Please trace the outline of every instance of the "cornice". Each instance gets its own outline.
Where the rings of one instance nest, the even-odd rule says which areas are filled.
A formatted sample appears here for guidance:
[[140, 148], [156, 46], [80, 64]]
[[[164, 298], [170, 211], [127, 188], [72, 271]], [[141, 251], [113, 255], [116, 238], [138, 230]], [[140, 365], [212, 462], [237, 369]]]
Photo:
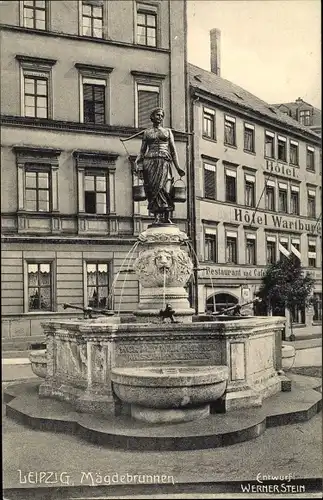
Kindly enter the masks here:
[[165, 79], [167, 75], [165, 74], [163, 74], [151, 72], [142, 71], [132, 70], [130, 73], [134, 76], [136, 77], [140, 77], [160, 79]]
[[42, 38], [50, 37], [53, 38], [63, 38], [72, 40], [76, 40], [85, 43], [93, 43], [100, 44], [123, 47], [125, 48], [160, 53], [170, 54], [170, 49], [166, 48], [144, 46], [142, 45], [107, 39], [94, 38], [90, 37], [71, 34], [66, 33], [28, 28], [6, 24], [0, 24], [0, 30], [6, 31], [17, 32], [26, 34], [30, 36], [39, 36]]
[[49, 65], [51, 66], [55, 65], [57, 61], [56, 59], [40, 58], [41, 57], [32, 56], [21, 54], [17, 54], [15, 57], [19, 62], [32, 63]]
[[112, 67], [108, 67], [104, 66], [87, 64], [79, 63], [75, 63], [74, 65], [78, 70], [85, 71], [90, 71], [99, 72], [110, 73], [115, 69]]
[[[56, 120], [36, 118], [32, 118], [12, 115], [0, 115], [0, 121], [1, 125], [12, 126], [50, 130], [59, 130], [68, 132], [85, 133], [94, 135], [113, 136], [118, 138], [123, 137], [127, 138], [144, 130], [144, 129], [127, 126], [118, 126], [105, 124], [103, 125], [98, 125], [76, 122]], [[173, 134], [176, 141], [187, 142], [190, 134], [183, 131], [177, 131], [172, 129]]]
[[14, 145], [13, 144], [12, 149], [15, 154], [19, 154], [21, 156], [33, 155], [54, 156], [58, 156], [62, 153], [62, 149], [53, 148], [40, 146], [28, 145]]

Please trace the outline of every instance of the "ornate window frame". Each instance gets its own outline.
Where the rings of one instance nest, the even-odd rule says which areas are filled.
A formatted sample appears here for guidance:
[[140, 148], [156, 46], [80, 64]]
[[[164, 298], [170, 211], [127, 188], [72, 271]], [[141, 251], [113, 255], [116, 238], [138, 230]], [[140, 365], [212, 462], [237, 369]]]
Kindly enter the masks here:
[[[110, 88], [110, 80], [109, 76], [114, 68], [110, 67], [101, 66], [78, 63], [75, 63], [74, 66], [78, 70], [79, 74], [79, 119], [80, 123], [84, 123], [84, 105], [83, 84], [89, 82], [100, 81], [100, 84], [105, 86], [105, 124], [110, 124], [110, 105], [111, 101]], [[88, 124], [94, 126], [97, 124]]]
[[50, 168], [50, 194], [51, 202], [48, 214], [55, 212], [59, 212], [58, 181], [59, 157], [61, 153], [62, 149], [46, 148], [42, 148], [31, 146], [23, 146], [18, 145], [11, 147], [16, 156], [16, 161], [18, 172], [18, 213], [21, 212], [32, 213], [26, 210], [25, 197], [25, 173], [29, 165], [38, 166], [41, 170], [42, 166], [47, 172]]
[[[116, 161], [119, 155], [118, 153], [95, 151], [77, 150], [72, 153], [76, 162], [78, 195], [78, 215], [82, 215], [86, 216], [85, 209], [85, 200], [84, 196], [85, 180], [85, 173], [92, 170], [97, 172], [100, 171], [108, 173], [108, 213], [104, 216], [116, 215], [116, 190], [115, 181]], [[95, 216], [95, 214], [91, 214], [91, 216]]]
[[53, 96], [52, 73], [52, 68], [56, 63], [57, 61], [53, 59], [48, 59], [17, 54], [15, 57], [18, 62], [20, 66], [20, 112], [21, 116], [25, 117], [25, 83], [24, 85], [25, 76], [40, 76], [46, 78], [48, 82], [48, 97], [47, 95], [48, 103], [48, 115], [46, 119], [53, 119], [54, 115], [53, 103], [54, 101]]

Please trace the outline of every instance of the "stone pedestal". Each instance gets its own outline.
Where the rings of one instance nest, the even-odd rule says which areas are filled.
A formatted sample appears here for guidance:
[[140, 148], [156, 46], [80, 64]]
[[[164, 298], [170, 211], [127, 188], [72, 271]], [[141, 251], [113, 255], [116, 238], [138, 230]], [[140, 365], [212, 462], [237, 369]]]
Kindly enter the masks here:
[[140, 247], [141, 251], [134, 264], [134, 268], [142, 288], [138, 308], [134, 313], [138, 321], [142, 323], [154, 321], [156, 319], [160, 322], [160, 311], [165, 309], [166, 305], [170, 305], [175, 312], [174, 317], [176, 321], [185, 322], [191, 322], [194, 311], [190, 306], [188, 299], [188, 293], [184, 288], [193, 272], [193, 265], [187, 250], [188, 236], [176, 226], [169, 224], [155, 224], [139, 235]]

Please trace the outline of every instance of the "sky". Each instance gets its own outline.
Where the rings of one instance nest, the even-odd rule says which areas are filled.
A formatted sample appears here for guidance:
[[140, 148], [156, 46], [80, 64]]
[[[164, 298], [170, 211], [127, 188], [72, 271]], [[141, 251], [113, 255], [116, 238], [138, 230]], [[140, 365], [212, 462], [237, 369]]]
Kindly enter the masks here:
[[221, 77], [231, 81], [269, 103], [293, 102], [299, 97], [321, 109], [321, 23], [320, 0], [187, 0], [188, 26], [188, 62], [210, 71], [210, 38], [209, 31], [213, 28], [221, 29]]

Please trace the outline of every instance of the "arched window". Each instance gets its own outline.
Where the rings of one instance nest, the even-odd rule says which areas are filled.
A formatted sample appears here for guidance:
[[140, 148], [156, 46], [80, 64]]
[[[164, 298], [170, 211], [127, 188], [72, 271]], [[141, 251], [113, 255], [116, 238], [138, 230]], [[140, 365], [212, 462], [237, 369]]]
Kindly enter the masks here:
[[238, 299], [234, 296], [230, 294], [224, 293], [218, 293], [209, 297], [206, 302], [206, 312], [211, 313], [216, 312], [220, 312], [227, 308], [232, 307], [238, 304]]

